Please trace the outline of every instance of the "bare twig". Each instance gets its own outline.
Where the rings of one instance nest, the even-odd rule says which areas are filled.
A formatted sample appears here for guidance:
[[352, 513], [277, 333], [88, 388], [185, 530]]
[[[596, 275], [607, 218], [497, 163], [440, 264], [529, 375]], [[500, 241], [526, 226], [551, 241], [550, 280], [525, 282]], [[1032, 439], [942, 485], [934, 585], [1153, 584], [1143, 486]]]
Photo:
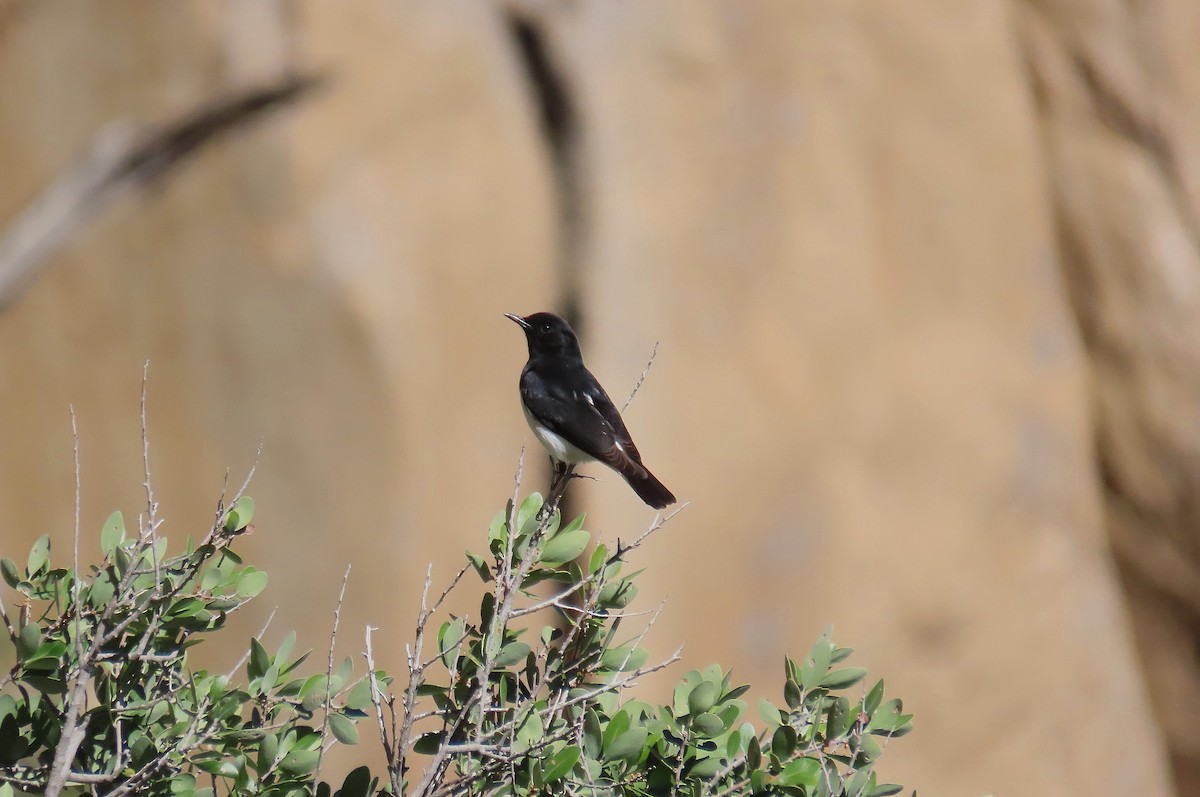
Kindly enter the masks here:
[[[143, 536], [156, 537], [158, 524], [157, 517], [157, 505], [153, 493], [150, 468], [147, 411], [147, 395], [149, 360], [145, 360], [143, 368], [143, 376], [141, 389], [140, 410], [141, 433], [144, 473], [144, 480], [143, 485], [146, 495], [146, 508], [147, 523], [145, 528], [140, 530]], [[155, 555], [155, 562], [157, 571], [157, 556]], [[158, 580], [156, 571], [156, 583]]]
[[96, 134], [87, 153], [57, 176], [47, 188], [0, 233], [0, 311], [26, 291], [37, 271], [81, 229], [118, 200], [166, 176], [172, 170], [204, 146], [279, 107], [283, 107], [308, 94], [321, 80], [315, 75], [292, 75], [271, 83], [216, 98], [195, 108], [189, 113], [161, 127], [138, 131], [128, 122], [110, 124]]
[[[326, 677], [326, 691], [320, 737], [323, 743], [328, 729], [331, 696], [333, 666], [337, 632], [340, 620], [340, 614], [351, 569], [351, 564], [347, 564], [343, 577], [338, 599], [335, 609], [328, 654]], [[314, 780], [319, 782], [319, 778], [326, 744], [322, 743], [319, 748], [317, 765], [314, 774]], [[368, 673], [369, 677], [373, 677], [373, 673]]]
[[[90, 681], [92, 664], [91, 657], [77, 653], [74, 674], [74, 683], [65, 702], [66, 714], [63, 724], [63, 729], [50, 766], [45, 792], [48, 797], [56, 797], [66, 784], [71, 771], [71, 763], [85, 735], [82, 707], [86, 699], [87, 686]], [[72, 406], [71, 414], [76, 485], [75, 556], [76, 586], [74, 600], [75, 614], [78, 623], [78, 545], [80, 502], [80, 479], [78, 437], [75, 415]], [[87, 653], [93, 655], [97, 647], [94, 641]]]
[[76, 666], [82, 659], [82, 619], [80, 611], [80, 595], [82, 580], [79, 565], [79, 548], [81, 521], [81, 471], [79, 437], [74, 406], [69, 404], [73, 444], [74, 484], [74, 500], [75, 498], [73, 537], [73, 568], [72, 591], [73, 612], [77, 630], [72, 635], [74, 641]]
[[17, 633], [8, 615], [1, 594], [0, 596], [0, 619], [3, 623], [8, 634], [11, 642], [15, 643], [17, 639]]
[[660, 343], [656, 341], [653, 347], [647, 363], [630, 394], [624, 403], [621, 409], [622, 414], [628, 408], [634, 399], [648, 375], [653, 365]]
[[519, 455], [517, 468], [514, 477], [514, 489], [511, 502], [514, 514], [510, 521], [515, 521], [515, 512], [518, 504], [520, 491], [523, 477], [523, 471], [525, 448], [526, 447], [522, 446]]
[[[603, 567], [569, 586], [556, 595], [526, 607], [514, 609], [511, 615], [512, 619], [535, 613], [558, 603], [587, 586], [596, 582], [602, 575], [608, 566], [623, 560], [626, 554], [640, 547], [647, 538], [659, 530], [676, 515], [690, 504], [684, 503], [665, 516], [659, 512], [648, 527], [631, 543], [623, 544], [618, 541], [617, 549], [608, 559]], [[571, 609], [578, 610], [578, 606]]]
[[[414, 715], [417, 702], [417, 690], [424, 679], [424, 670], [427, 665], [422, 660], [422, 653], [426, 628], [431, 612], [427, 604], [427, 600], [432, 581], [432, 565], [428, 565], [424, 580], [414, 642], [411, 649], [406, 647], [409, 676], [403, 704], [403, 719], [400, 736], [394, 752], [395, 763], [389, 756], [389, 773], [394, 768], [401, 776], [406, 766], [406, 758], [412, 738], [412, 730], [416, 719]], [[458, 582], [457, 578], [452, 585], [442, 595], [443, 599]], [[465, 568], [459, 573], [465, 573]]]
[[[237, 672], [243, 667], [250, 655], [248, 648], [239, 658], [226, 674], [226, 680], [232, 679]], [[273, 607], [271, 611], [254, 639], [263, 639], [272, 623], [277, 611], [278, 607]]]
[[398, 756], [395, 752], [386, 727], [382, 706], [383, 699], [375, 676], [376, 668], [372, 644], [372, 632], [377, 629], [367, 624], [365, 634], [365, 653], [370, 681], [372, 703], [376, 711], [381, 741], [388, 764], [389, 776], [393, 794], [398, 795], [402, 794], [399, 768], [397, 762]]
[[223, 526], [231, 508], [244, 496], [256, 472], [264, 447], [264, 440], [260, 438], [254, 459], [241, 485], [229, 502], [225, 501], [228, 484], [228, 470], [226, 472], [212, 527], [202, 543], [209, 544], [220, 538], [223, 533]]

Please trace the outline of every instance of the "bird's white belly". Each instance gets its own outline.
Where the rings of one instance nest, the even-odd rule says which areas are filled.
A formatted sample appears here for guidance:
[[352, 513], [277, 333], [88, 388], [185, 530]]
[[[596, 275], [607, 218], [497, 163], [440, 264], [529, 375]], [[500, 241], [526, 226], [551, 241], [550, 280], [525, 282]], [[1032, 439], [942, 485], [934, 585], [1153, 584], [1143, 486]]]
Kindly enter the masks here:
[[539, 423], [524, 405], [523, 410], [528, 424], [538, 440], [550, 456], [559, 461], [573, 464], [577, 464], [594, 461], [594, 458], [577, 448], [562, 437]]

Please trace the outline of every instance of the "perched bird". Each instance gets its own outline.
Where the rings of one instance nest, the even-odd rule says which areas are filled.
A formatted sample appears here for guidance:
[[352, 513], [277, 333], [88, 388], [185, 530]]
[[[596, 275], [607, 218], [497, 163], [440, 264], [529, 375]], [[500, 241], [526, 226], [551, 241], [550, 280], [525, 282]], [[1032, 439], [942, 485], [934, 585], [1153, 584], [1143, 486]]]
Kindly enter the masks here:
[[645, 503], [658, 510], [675, 502], [675, 497], [645, 466], [618, 411], [602, 387], [584, 365], [577, 337], [566, 321], [553, 314], [541, 312], [524, 317], [509, 313], [504, 314], [523, 328], [528, 346], [529, 358], [521, 373], [519, 387], [525, 417], [536, 437], [556, 463], [575, 464], [599, 460], [619, 473]]

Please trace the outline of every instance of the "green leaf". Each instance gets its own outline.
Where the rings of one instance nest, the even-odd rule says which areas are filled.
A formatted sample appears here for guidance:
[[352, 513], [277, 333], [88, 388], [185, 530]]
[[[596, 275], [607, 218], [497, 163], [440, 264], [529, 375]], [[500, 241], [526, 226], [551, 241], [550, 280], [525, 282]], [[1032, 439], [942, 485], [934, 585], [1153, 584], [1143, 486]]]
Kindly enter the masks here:
[[172, 778], [169, 785], [169, 789], [172, 794], [181, 795], [193, 795], [195, 786], [195, 780], [194, 776], [185, 773], [181, 773]]
[[839, 663], [849, 657], [853, 652], [853, 648], [845, 647], [835, 647], [831, 655], [831, 664]]
[[413, 749], [415, 753], [426, 755], [432, 755], [436, 753], [440, 747], [444, 738], [444, 732], [432, 732], [421, 735], [414, 744]]
[[454, 672], [461, 652], [461, 648], [465, 639], [465, 622], [460, 618], [456, 618], [445, 623], [440, 628], [438, 638], [439, 649], [443, 663], [449, 671]]
[[640, 757], [648, 735], [647, 727], [637, 726], [630, 729], [616, 737], [604, 751], [605, 758], [611, 760], [621, 760], [634, 764]]
[[881, 678], [872, 688], [864, 699], [863, 708], [864, 712], [870, 715], [874, 714], [881, 702], [884, 692], [884, 682]]
[[0, 574], [8, 585], [13, 588], [17, 587], [21, 580], [17, 567], [14, 561], [8, 558], [4, 558], [0, 560]]
[[777, 758], [784, 760], [791, 757], [796, 749], [798, 741], [797, 733], [795, 729], [789, 725], [782, 725], [777, 728], [772, 736], [771, 743], [771, 751]]
[[229, 532], [235, 532], [243, 529], [252, 521], [255, 505], [253, 499], [248, 496], [243, 496], [237, 500], [233, 507], [228, 512], [224, 529]]
[[760, 698], [757, 702], [757, 708], [759, 715], [769, 726], [774, 727], [780, 725], [782, 721], [780, 710], [765, 698]]
[[517, 512], [516, 525], [519, 535], [524, 536], [531, 534], [536, 527], [536, 518], [539, 511], [543, 507], [544, 500], [540, 493], [534, 492], [529, 495], [521, 504]]
[[638, 593], [638, 588], [630, 578], [626, 578], [608, 582], [602, 589], [598, 598], [599, 605], [606, 608], [622, 609], [629, 605]]
[[294, 749], [284, 757], [280, 763], [280, 768], [289, 773], [302, 775], [315, 771], [320, 755], [320, 750], [298, 750]]
[[845, 734], [853, 723], [855, 715], [851, 714], [848, 700], [844, 697], [840, 697], [831, 701], [826, 726], [826, 736], [831, 739], [839, 737]]
[[278, 754], [279, 748], [278, 736], [267, 732], [260, 741], [259, 750], [259, 763], [258, 770], [260, 774], [264, 774], [274, 767]]
[[583, 731], [584, 750], [589, 758], [598, 758], [602, 747], [602, 733], [599, 719], [594, 709], [588, 708], [585, 713]]
[[551, 758], [543, 777], [544, 783], [549, 784], [557, 781], [569, 773], [580, 759], [582, 752], [578, 746], [570, 745]]
[[704, 713], [713, 706], [719, 694], [720, 685], [710, 681], [704, 681], [691, 690], [688, 696], [688, 709], [690, 714], [697, 715]]
[[[588, 573], [596, 573], [604, 566], [607, 561], [609, 553], [607, 546], [601, 543], [596, 546], [589, 559]], [[573, 530], [574, 521], [564, 531], [559, 533], [564, 533], [568, 530]], [[578, 520], [582, 520], [582, 516]]]
[[250, 655], [247, 665], [247, 677], [250, 679], [260, 678], [272, 664], [272, 659], [263, 646], [257, 639], [252, 638], [250, 642]]
[[790, 709], [795, 710], [801, 707], [803, 703], [803, 693], [800, 687], [795, 680], [789, 678], [785, 683], [784, 694], [785, 702]]
[[338, 793], [340, 797], [370, 797], [371, 792], [372, 780], [369, 767], [364, 765], [356, 768], [347, 775]]
[[727, 727], [720, 717], [711, 713], [704, 713], [694, 717], [692, 724], [694, 729], [703, 736], [711, 738], [719, 735], [725, 731]]
[[333, 673], [331, 679], [331, 691], [335, 693], [340, 691], [349, 679], [353, 672], [353, 659], [348, 656], [342, 659]]
[[256, 596], [262, 592], [267, 585], [269, 575], [265, 572], [256, 570], [253, 568], [247, 568], [238, 579], [236, 590], [236, 594], [241, 597], [248, 598]]
[[757, 738], [751, 738], [747, 746], [746, 759], [747, 767], [751, 770], [758, 770], [762, 763], [761, 745]]
[[494, 543], [503, 543], [507, 541], [508, 534], [507, 521], [508, 511], [503, 510], [496, 513], [491, 522], [488, 533], [489, 547]]
[[39, 646], [41, 635], [40, 627], [34, 623], [29, 623], [23, 627], [15, 642], [16, 650], [18, 658], [22, 662], [32, 657], [37, 650]]
[[820, 681], [820, 686], [831, 690], [844, 689], [857, 683], [863, 679], [867, 673], [867, 669], [860, 667], [848, 667], [831, 672]]
[[582, 554], [590, 541], [590, 533], [582, 529], [570, 531], [562, 530], [545, 544], [541, 557], [541, 562], [548, 565], [558, 565], [575, 559]]
[[892, 784], [881, 784], [871, 791], [868, 797], [888, 797], [897, 794], [903, 790], [903, 786], [899, 784]]
[[346, 698], [346, 707], [358, 711], [366, 711], [370, 709], [372, 705], [372, 699], [370, 673], [360, 680], [351, 690]]
[[50, 640], [40, 645], [29, 658], [25, 662], [27, 667], [40, 660], [50, 660], [56, 663], [59, 658], [65, 653], [68, 647], [65, 641], [58, 640]]
[[514, 641], [504, 646], [497, 656], [494, 663], [496, 668], [506, 668], [525, 661], [531, 649], [530, 645], [519, 641]]
[[875, 786], [875, 774], [868, 769], [859, 769], [846, 781], [843, 787], [842, 793], [851, 797], [855, 797], [869, 795], [870, 791]]
[[821, 766], [819, 760], [812, 758], [803, 757], [788, 762], [776, 778], [777, 782], [784, 786], [797, 786], [810, 787], [817, 785], [821, 771]]
[[629, 712], [625, 710], [621, 710], [611, 717], [604, 729], [603, 738], [603, 746], [608, 747], [616, 737], [626, 732], [631, 726], [631, 716]]
[[288, 658], [294, 649], [297, 638], [296, 631], [291, 631], [284, 639], [281, 644], [275, 655], [274, 661], [278, 667], [283, 671], [292, 669], [288, 666]]
[[31, 576], [35, 575], [42, 567], [48, 563], [50, 548], [50, 540], [49, 535], [43, 533], [35, 542], [31, 550], [28, 558], [27, 571]]
[[911, 729], [910, 723], [913, 715], [902, 713], [902, 702], [898, 699], [892, 699], [880, 707], [873, 715], [867, 727], [868, 732], [889, 736], [902, 736]]
[[582, 528], [586, 517], [586, 513], [581, 513], [581, 514], [572, 519], [559, 533], [573, 532]]
[[735, 699], [733, 700], [723, 700], [714, 711], [721, 719], [727, 728], [732, 726], [741, 718], [747, 707], [745, 701]]
[[718, 755], [712, 754], [701, 758], [689, 769], [689, 777], [709, 778], [713, 776], [725, 766], [725, 761]]
[[628, 672], [636, 670], [646, 663], [648, 652], [645, 648], [634, 648], [629, 645], [618, 646], [604, 652], [601, 657], [601, 667], [620, 672]]
[[469, 551], [465, 551], [466, 556], [478, 575], [482, 582], [489, 583], [492, 579], [490, 569], [486, 561], [481, 557]]
[[121, 511], [117, 510], [110, 514], [101, 528], [100, 541], [102, 551], [107, 557], [119, 545], [125, 540], [125, 527]]
[[354, 722], [343, 714], [336, 714], [329, 714], [329, 727], [336, 739], [343, 744], [348, 745], [353, 745], [357, 744], [359, 740], [359, 736], [357, 728]]
[[829, 669], [834, 646], [829, 637], [832, 632], [832, 628], [827, 628], [812, 648], [804, 664], [799, 670], [798, 679], [801, 686], [806, 690], [817, 688]]
[[524, 753], [544, 738], [545, 732], [541, 719], [536, 711], [528, 711], [517, 727], [511, 744], [513, 752]]

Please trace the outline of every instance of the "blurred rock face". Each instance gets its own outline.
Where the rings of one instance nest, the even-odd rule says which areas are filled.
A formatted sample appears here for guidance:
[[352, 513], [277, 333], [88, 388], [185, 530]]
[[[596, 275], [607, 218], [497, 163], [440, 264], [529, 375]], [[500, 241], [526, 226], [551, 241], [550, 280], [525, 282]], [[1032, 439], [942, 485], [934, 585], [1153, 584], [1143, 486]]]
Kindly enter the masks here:
[[[354, 654], [365, 622], [379, 627], [376, 653], [398, 671], [426, 561], [445, 579], [509, 494], [523, 443], [527, 490], [545, 473], [515, 397], [524, 342], [500, 312], [572, 308], [589, 364], [620, 405], [659, 340], [659, 356], [626, 418], [650, 466], [689, 506], [640, 554], [657, 588], [638, 598], [644, 608], [671, 596], [649, 642], [663, 656], [683, 642], [688, 666], [720, 661], [765, 693], [779, 682], [783, 655], [800, 655], [826, 623], [908, 702], [918, 731], [890, 749], [883, 772], [924, 794], [1170, 794], [1164, 731], [1181, 794], [1200, 787], [1193, 740], [1195, 592], [1196, 296], [1195, 149], [1200, 91], [1191, 40], [1200, 12], [1178, 1], [1141, 11], [1097, 1], [883, 6], [865, 2], [299, 3], [0, 3], [0, 220], [12, 217], [110, 120], [163, 121], [218, 93], [301, 66], [330, 72], [325, 90], [213, 149], [84, 231], [0, 321], [0, 502], [16, 552], [44, 530], [69, 541], [72, 483], [68, 403], [78, 412], [83, 453], [85, 529], [142, 502], [137, 400], [142, 360], [151, 359], [149, 415], [155, 484], [173, 536], [207, 527], [226, 466], [237, 484], [262, 439], [264, 451], [252, 490], [260, 511], [245, 553], [273, 575], [261, 615], [238, 619], [250, 635], [277, 601], [276, 632], [299, 626], [308, 645], [323, 646], [344, 565], [353, 566], [339, 646]], [[597, 469], [573, 496], [599, 534], [630, 539], [653, 518], [619, 480]], [[1155, 726], [1135, 650], [1150, 670]], [[679, 671], [645, 686], [652, 699]], [[1106, 529], [1117, 543], [1118, 569], [1111, 568]]]

